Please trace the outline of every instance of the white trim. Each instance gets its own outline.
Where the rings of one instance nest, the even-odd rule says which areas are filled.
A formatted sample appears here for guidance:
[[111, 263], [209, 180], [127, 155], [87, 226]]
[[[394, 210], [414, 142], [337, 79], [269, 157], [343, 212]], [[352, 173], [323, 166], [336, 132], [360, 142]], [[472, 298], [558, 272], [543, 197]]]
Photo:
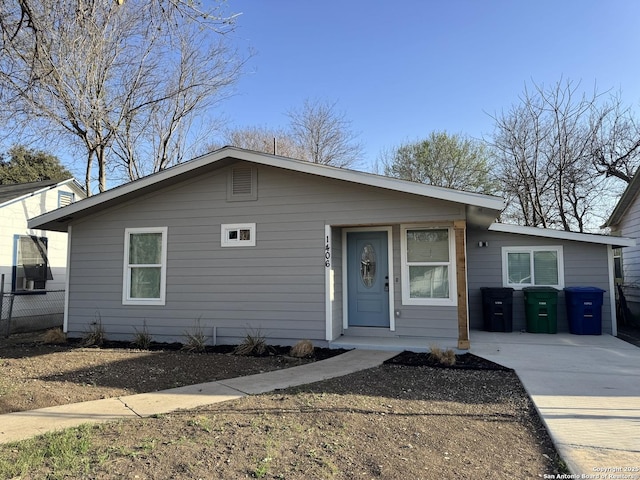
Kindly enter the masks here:
[[[561, 290], [564, 288], [565, 284], [563, 247], [558, 245], [545, 245], [541, 246], [505, 246], [501, 247], [502, 281], [503, 287], [509, 287], [518, 290], [529, 287], [547, 286]], [[532, 254], [537, 251], [554, 251], [557, 253], [558, 281], [558, 285], [547, 285], [531, 283], [529, 284], [520, 284], [510, 283], [508, 277], [508, 261], [507, 257], [508, 253], [528, 253]], [[533, 254], [531, 257], [531, 273], [533, 276]]]
[[325, 297], [325, 340], [330, 341], [334, 340], [333, 335], [333, 316], [332, 312], [334, 297], [334, 291], [335, 285], [333, 281], [333, 270], [331, 250], [332, 244], [332, 230], [330, 225], [325, 225]]
[[534, 227], [527, 227], [523, 226], [498, 223], [494, 223], [489, 226], [489, 231], [526, 235], [561, 240], [567, 240], [576, 241], [599, 244], [612, 245], [622, 247], [636, 245], [636, 240], [631, 238], [613, 236], [572, 232]]
[[610, 311], [612, 330], [612, 336], [617, 336], [617, 328], [616, 301], [615, 278], [615, 271], [614, 250], [611, 246], [607, 251], [608, 255], [608, 279], [609, 291], [610, 307]]
[[[256, 245], [256, 223], [240, 223], [238, 224], [221, 224], [221, 231], [220, 235], [221, 241], [221, 247], [252, 247]], [[249, 230], [249, 240], [244, 240], [240, 239], [240, 230]], [[234, 231], [236, 232], [236, 239], [229, 239], [229, 233]]]
[[[166, 282], [167, 260], [168, 227], [163, 227], [126, 228], [124, 242], [123, 273], [123, 286], [122, 305], [165, 305], [166, 299]], [[139, 233], [162, 233], [161, 267], [160, 290], [160, 294], [159, 298], [129, 298], [130, 285], [129, 264], [129, 249], [130, 235]]]
[[[401, 242], [401, 268], [402, 290], [402, 305], [409, 305], [432, 306], [458, 306], [457, 293], [457, 273], [456, 256], [455, 233], [453, 226], [449, 225], [419, 224], [403, 224], [400, 226]], [[407, 263], [407, 245], [406, 232], [409, 230], [448, 230], [449, 250], [448, 273], [449, 289], [449, 298], [410, 298], [410, 290], [409, 266]]]
[[67, 333], [68, 331], [69, 300], [70, 293], [69, 290], [70, 283], [71, 263], [71, 254], [72, 232], [72, 227], [70, 224], [69, 227], [67, 237], [67, 250], [65, 284], [64, 313], [63, 311], [63, 332]]
[[387, 232], [389, 292], [389, 331], [396, 331], [395, 316], [395, 299], [393, 277], [393, 235], [391, 226], [374, 226], [370, 227], [354, 227], [342, 229], [342, 262], [343, 306], [343, 330], [349, 329], [348, 314], [348, 303], [349, 299], [347, 269], [347, 232], [374, 232], [382, 231]]
[[460, 191], [351, 170], [324, 165], [231, 147], [225, 147], [218, 150], [151, 175], [79, 201], [65, 208], [64, 212], [55, 211], [44, 214], [29, 220], [29, 228], [42, 228], [47, 230], [66, 231], [66, 226], [75, 214], [98, 208], [140, 195], [162, 183], [183, 175], [197, 175], [197, 170], [220, 162], [224, 166], [227, 160], [240, 160], [302, 173], [306, 173], [349, 182], [458, 203], [490, 210], [494, 218], [505, 206], [502, 198], [481, 194]]

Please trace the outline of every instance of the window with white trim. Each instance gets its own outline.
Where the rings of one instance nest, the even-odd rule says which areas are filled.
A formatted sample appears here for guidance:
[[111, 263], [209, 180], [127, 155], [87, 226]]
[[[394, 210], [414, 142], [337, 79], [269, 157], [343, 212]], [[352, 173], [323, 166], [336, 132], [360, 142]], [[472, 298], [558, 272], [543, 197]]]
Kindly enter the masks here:
[[412, 305], [455, 305], [457, 301], [456, 294], [455, 271], [455, 241], [452, 228], [437, 228], [412, 227], [402, 227], [402, 235], [401, 244], [403, 289], [402, 287], [403, 304]]
[[535, 247], [502, 247], [502, 264], [503, 286], [518, 289], [535, 286], [546, 286], [560, 289], [564, 287], [563, 251], [562, 246], [537, 246]]
[[32, 235], [16, 235], [14, 238], [14, 254], [15, 262], [13, 268], [13, 291], [17, 293], [25, 293], [37, 291], [41, 292], [45, 290], [47, 280], [53, 280], [52, 274], [48, 259], [48, 239], [45, 237], [40, 237]]
[[134, 305], [164, 305], [166, 289], [167, 227], [157, 227], [153, 228], [129, 228], [125, 230], [123, 304]]
[[256, 223], [247, 223], [245, 224], [221, 224], [221, 247], [227, 247], [256, 246]]

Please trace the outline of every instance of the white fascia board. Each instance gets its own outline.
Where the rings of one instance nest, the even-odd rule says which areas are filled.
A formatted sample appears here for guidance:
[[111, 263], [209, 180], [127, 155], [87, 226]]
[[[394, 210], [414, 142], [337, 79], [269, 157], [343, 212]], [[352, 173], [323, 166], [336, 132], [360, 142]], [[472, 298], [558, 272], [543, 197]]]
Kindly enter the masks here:
[[101, 193], [94, 195], [88, 197], [57, 210], [29, 219], [28, 224], [29, 228], [37, 228], [41, 225], [51, 222], [55, 222], [66, 217], [70, 217], [79, 212], [93, 208], [122, 196], [124, 196], [149, 187], [156, 183], [175, 177], [227, 157], [229, 156], [222, 152], [225, 148], [178, 165], [176, 166], [119, 186]]
[[492, 209], [500, 211], [505, 207], [504, 200], [499, 197], [432, 186], [384, 176], [309, 162], [270, 155], [238, 150], [237, 158], [257, 163], [340, 180], [406, 193], [416, 194], [421, 196]]
[[598, 244], [611, 245], [621, 247], [632, 246], [636, 246], [636, 240], [631, 238], [605, 235], [580, 233], [549, 229], [497, 223], [493, 223], [489, 228], [490, 231], [500, 232], [548, 238], [554, 239], [575, 241]]
[[152, 186], [157, 183], [173, 178], [224, 159], [231, 158], [243, 161], [326, 177], [349, 182], [432, 198], [501, 211], [505, 206], [502, 198], [474, 193], [464, 192], [386, 177], [378, 175], [324, 165], [241, 149], [236, 147], [224, 147], [218, 150], [162, 171], [74, 203], [63, 208], [34, 218], [29, 220], [29, 228], [33, 228], [71, 216], [78, 212], [95, 207], [101, 204]]

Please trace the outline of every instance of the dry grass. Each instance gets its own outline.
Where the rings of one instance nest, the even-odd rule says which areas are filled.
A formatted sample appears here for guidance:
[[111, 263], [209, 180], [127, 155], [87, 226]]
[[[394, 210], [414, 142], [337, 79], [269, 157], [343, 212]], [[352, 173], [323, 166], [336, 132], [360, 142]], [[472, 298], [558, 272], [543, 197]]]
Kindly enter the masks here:
[[100, 320], [96, 320], [91, 324], [91, 328], [85, 335], [82, 340], [82, 345], [86, 347], [92, 346], [96, 346], [100, 347], [105, 343], [106, 339], [106, 333], [102, 325]]
[[296, 358], [307, 358], [313, 355], [314, 351], [313, 343], [309, 340], [301, 340], [294, 345], [291, 349], [289, 355]]
[[43, 338], [43, 344], [63, 344], [67, 342], [67, 337], [65, 333], [59, 328], [49, 329], [44, 335]]
[[200, 323], [200, 319], [198, 317], [192, 331], [186, 331], [184, 334], [186, 340], [183, 345], [182, 349], [189, 352], [194, 352], [198, 353], [206, 351], [206, 341], [207, 339], [203, 329]]
[[265, 336], [258, 332], [252, 333], [247, 333], [243, 342], [236, 346], [233, 353], [237, 355], [254, 356], [262, 356], [269, 352]]
[[431, 345], [430, 348], [430, 355], [437, 361], [442, 365], [447, 366], [451, 366], [455, 365], [456, 361], [456, 357], [454, 351], [450, 349], [442, 350], [438, 345]]
[[142, 330], [135, 329], [134, 340], [133, 338], [132, 344], [134, 347], [143, 350], [148, 350], [150, 346], [152, 341], [152, 337], [147, 328], [146, 321], [143, 324]]

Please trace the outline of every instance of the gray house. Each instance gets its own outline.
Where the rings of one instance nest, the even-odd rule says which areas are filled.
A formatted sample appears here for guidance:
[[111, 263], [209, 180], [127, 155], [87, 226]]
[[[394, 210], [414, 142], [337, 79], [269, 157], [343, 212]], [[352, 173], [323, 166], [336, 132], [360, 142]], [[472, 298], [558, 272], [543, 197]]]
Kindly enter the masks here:
[[[273, 344], [290, 345], [301, 339], [311, 339], [316, 345], [427, 348], [436, 343], [443, 347], [469, 348], [469, 328], [481, 328], [480, 286], [503, 286], [504, 252], [516, 247], [523, 258], [535, 249], [555, 252], [558, 289], [573, 282], [611, 288], [611, 246], [627, 239], [520, 229], [493, 223], [503, 207], [501, 198], [446, 189], [228, 147], [90, 198], [31, 220], [30, 227], [69, 232], [70, 248], [65, 328], [71, 336], [82, 336], [98, 319], [111, 339], [129, 340], [145, 325], [155, 341], [179, 341], [198, 324], [213, 343], [233, 344], [241, 341], [248, 332], [260, 332]], [[607, 295], [605, 332], [614, 331]], [[524, 279], [514, 288], [544, 282], [540, 279]]]

